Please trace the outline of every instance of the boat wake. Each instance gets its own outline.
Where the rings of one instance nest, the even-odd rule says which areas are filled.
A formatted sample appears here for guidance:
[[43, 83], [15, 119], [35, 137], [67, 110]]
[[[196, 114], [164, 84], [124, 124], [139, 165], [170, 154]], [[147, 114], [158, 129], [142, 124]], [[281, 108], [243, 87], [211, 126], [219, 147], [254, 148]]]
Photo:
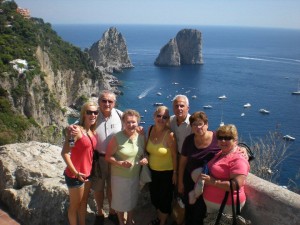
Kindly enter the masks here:
[[155, 86], [152, 86], [148, 88], [141, 93], [138, 97], [140, 99], [144, 98], [146, 95], [147, 97], [147, 95], [151, 90], [155, 88]]
[[266, 58], [262, 58], [248, 57], [240, 56], [236, 58], [246, 60], [262, 61], [269, 62], [284, 63], [288, 64], [299, 65], [300, 61], [300, 60], [291, 59], [285, 58], [278, 58], [274, 57]]

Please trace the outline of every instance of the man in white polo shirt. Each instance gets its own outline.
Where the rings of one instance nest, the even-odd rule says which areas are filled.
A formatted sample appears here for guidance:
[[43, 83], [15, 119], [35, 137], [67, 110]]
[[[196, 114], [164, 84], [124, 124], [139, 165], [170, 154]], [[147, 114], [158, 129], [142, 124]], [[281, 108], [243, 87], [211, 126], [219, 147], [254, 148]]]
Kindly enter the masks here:
[[174, 115], [170, 117], [170, 127], [172, 131], [175, 135], [177, 143], [177, 149], [179, 154], [181, 153], [181, 149], [184, 141], [186, 137], [190, 134], [191, 134], [191, 127], [189, 123], [189, 119], [190, 115], [188, 112], [189, 112], [189, 101], [186, 95], [176, 95], [173, 100], [173, 109]]
[[108, 218], [115, 224], [119, 224], [117, 216], [115, 212], [111, 207], [111, 188], [110, 171], [109, 164], [105, 160], [105, 155], [108, 143], [114, 134], [122, 130], [122, 123], [121, 119], [122, 113], [120, 110], [114, 108], [116, 101], [116, 95], [112, 92], [107, 90], [103, 90], [100, 94], [98, 101], [100, 112], [98, 118], [97, 126], [96, 130], [97, 136], [97, 142], [96, 149], [100, 156], [99, 161], [101, 168], [102, 178], [92, 178], [92, 188], [94, 191], [94, 197], [97, 204], [98, 215], [96, 217], [94, 225], [100, 225], [104, 224], [104, 211], [103, 209], [104, 195], [105, 191], [108, 199], [109, 207], [109, 213]]

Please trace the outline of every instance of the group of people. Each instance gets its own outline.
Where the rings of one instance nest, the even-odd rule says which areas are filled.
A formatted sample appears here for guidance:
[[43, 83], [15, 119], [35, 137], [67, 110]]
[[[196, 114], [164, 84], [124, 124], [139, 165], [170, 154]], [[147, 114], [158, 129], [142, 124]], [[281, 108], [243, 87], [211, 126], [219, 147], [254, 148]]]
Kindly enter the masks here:
[[[65, 142], [62, 151], [62, 156], [67, 165], [64, 173], [69, 192], [70, 204], [68, 211], [68, 217], [70, 225], [76, 225], [78, 220], [80, 225], [85, 225], [85, 219], [88, 196], [92, 188], [97, 206], [97, 213], [94, 225], [104, 224], [103, 200], [106, 193], [109, 205], [109, 213], [108, 217], [115, 225], [134, 225], [133, 211], [137, 203], [139, 191], [139, 177], [141, 166], [149, 165], [152, 180], [149, 184], [151, 202], [157, 211], [157, 217], [150, 221], [148, 225], [165, 225], [172, 210], [172, 204], [175, 194], [181, 196], [185, 205], [185, 225], [203, 224], [203, 220], [208, 213], [218, 212], [226, 191], [230, 190], [230, 179], [236, 179], [239, 188], [241, 207], [245, 204], [246, 198], [243, 187], [250, 168], [247, 158], [246, 150], [238, 147], [238, 135], [236, 127], [230, 124], [222, 126], [216, 131], [208, 131], [208, 119], [205, 113], [200, 111], [189, 115], [189, 99], [184, 95], [177, 95], [173, 100], [173, 109], [174, 115], [170, 116], [169, 109], [165, 106], [158, 106], [153, 114], [153, 123], [146, 132], [139, 126], [140, 116], [137, 111], [130, 109], [122, 112], [115, 108], [116, 97], [113, 92], [106, 90], [99, 95], [98, 104], [89, 101], [83, 105], [81, 110], [79, 124], [69, 126]], [[200, 167], [209, 169], [198, 176], [204, 183], [203, 193], [193, 202], [189, 202], [189, 194], [196, 186], [191, 174]], [[101, 177], [91, 176], [93, 154], [98, 154], [101, 168]], [[226, 203], [225, 212], [231, 214], [231, 198]], [[70, 147], [68, 139], [73, 136], [76, 144]], [[236, 186], [234, 186], [234, 196], [236, 196]]]

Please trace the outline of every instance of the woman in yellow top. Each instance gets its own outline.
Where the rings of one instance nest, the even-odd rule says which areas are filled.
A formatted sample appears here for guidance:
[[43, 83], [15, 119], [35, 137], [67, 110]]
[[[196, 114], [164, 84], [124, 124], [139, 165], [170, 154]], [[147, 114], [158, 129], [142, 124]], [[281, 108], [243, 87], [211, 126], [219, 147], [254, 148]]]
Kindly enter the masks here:
[[151, 201], [157, 211], [157, 218], [151, 221], [149, 225], [163, 225], [165, 224], [169, 214], [171, 213], [171, 208], [173, 196], [173, 190], [175, 185], [177, 181], [177, 176], [176, 171], [177, 165], [176, 142], [173, 134], [170, 130], [168, 126], [169, 120], [169, 111], [167, 107], [163, 106], [159, 106], [154, 113], [154, 120], [155, 124], [149, 128], [147, 145], [146, 149], [149, 154], [149, 164], [151, 172], [152, 177], [152, 181], [150, 184], [150, 191]]

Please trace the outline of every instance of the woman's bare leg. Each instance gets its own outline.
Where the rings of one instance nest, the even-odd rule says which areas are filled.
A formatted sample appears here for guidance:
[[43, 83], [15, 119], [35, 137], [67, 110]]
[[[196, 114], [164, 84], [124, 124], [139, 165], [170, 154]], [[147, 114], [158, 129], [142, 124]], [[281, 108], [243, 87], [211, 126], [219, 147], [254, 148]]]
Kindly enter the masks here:
[[68, 217], [70, 225], [77, 225], [77, 214], [79, 210], [80, 206], [80, 202], [81, 202], [84, 191], [84, 186], [83, 186], [79, 188], [70, 188], [68, 189], [69, 191], [70, 204], [68, 210]]

